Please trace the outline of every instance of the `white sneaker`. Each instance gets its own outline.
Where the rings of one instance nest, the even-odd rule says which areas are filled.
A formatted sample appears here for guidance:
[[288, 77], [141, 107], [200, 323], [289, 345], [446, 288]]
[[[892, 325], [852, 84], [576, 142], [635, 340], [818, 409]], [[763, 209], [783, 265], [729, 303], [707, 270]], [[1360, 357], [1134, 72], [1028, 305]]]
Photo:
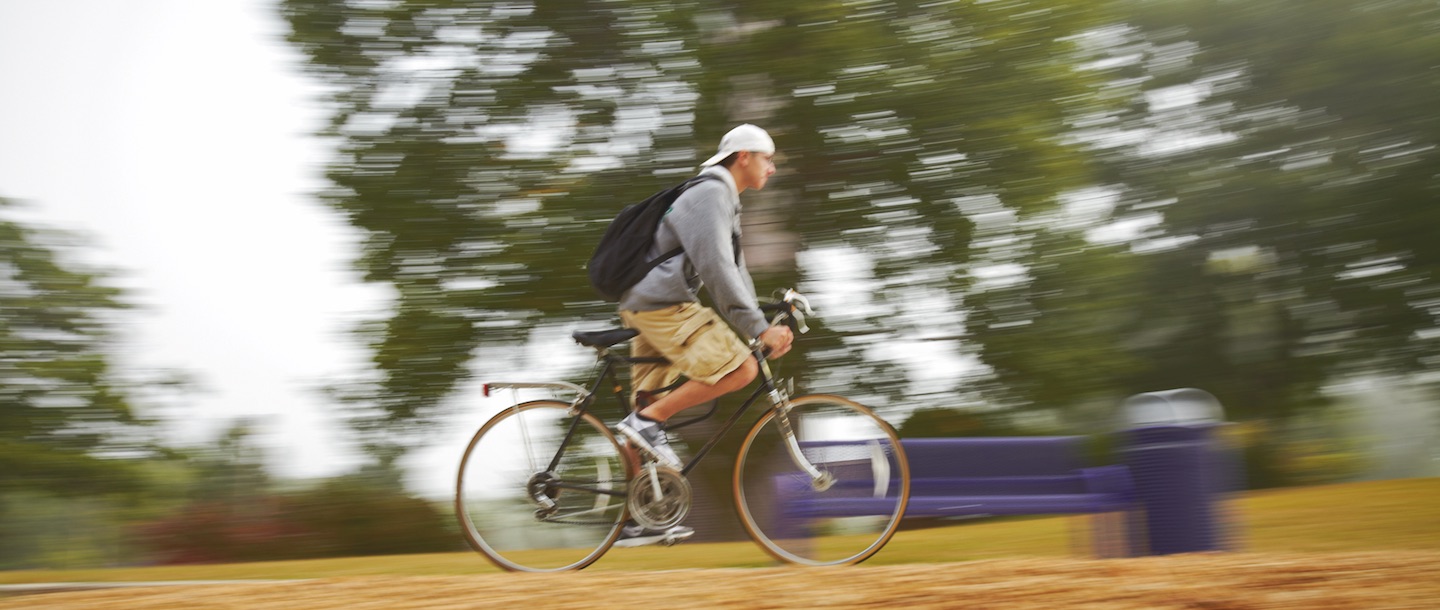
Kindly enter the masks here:
[[661, 424], [640, 418], [637, 413], [632, 413], [616, 425], [616, 429], [629, 441], [631, 445], [643, 451], [661, 465], [678, 470], [682, 468], [683, 464], [678, 456], [669, 445], [667, 436]]
[[660, 543], [667, 546], [672, 545], [692, 536], [694, 533], [694, 529], [681, 525], [677, 525], [664, 529], [648, 529], [638, 524], [631, 523], [624, 526], [620, 537], [613, 545], [617, 547], [628, 548], [650, 545]]

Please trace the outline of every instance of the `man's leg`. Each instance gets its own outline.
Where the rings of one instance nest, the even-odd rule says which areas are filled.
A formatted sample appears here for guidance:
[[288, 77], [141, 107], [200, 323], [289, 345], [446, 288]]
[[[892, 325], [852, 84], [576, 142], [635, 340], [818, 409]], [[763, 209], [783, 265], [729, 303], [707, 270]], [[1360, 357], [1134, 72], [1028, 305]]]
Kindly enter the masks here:
[[[642, 363], [631, 363], [631, 407], [634, 412], [640, 412], [643, 406], [640, 402], [640, 393], [652, 391], [672, 385], [678, 380], [682, 373], [670, 363]], [[630, 342], [630, 356], [637, 358], [663, 358], [665, 355], [645, 340], [645, 335], [634, 337]], [[622, 443], [622, 451], [637, 473], [640, 465], [639, 455], [629, 443]]]
[[[648, 312], [619, 311], [626, 326], [640, 331], [640, 336], [632, 341], [632, 356], [638, 346], [647, 356], [651, 348], [667, 360], [671, 368], [684, 374], [690, 380], [632, 414], [618, 424], [616, 428], [640, 449], [657, 456], [661, 463], [673, 466], [680, 462], [665, 437], [663, 423], [673, 414], [744, 387], [759, 373], [751, 351], [713, 310], [692, 302]], [[636, 366], [632, 371], [633, 385], [649, 389], [657, 388], [654, 371]]]
[[[620, 315], [626, 326], [640, 331], [641, 335], [631, 342], [632, 356], [662, 356], [670, 362], [662, 367], [665, 371], [683, 373], [690, 380], [676, 389], [660, 397], [639, 412], [642, 417], [656, 421], [663, 421], [681, 411], [743, 388], [756, 378], [759, 368], [749, 348], [717, 313], [707, 307], [692, 302], [649, 312], [620, 311]], [[632, 367], [633, 387], [650, 390], [668, 385], [679, 377], [675, 374], [660, 376], [657, 366], [636, 364]]]
[[[674, 384], [681, 377], [682, 372], [670, 362], [658, 363], [631, 363], [631, 408], [639, 412], [645, 405], [640, 404], [641, 392], [651, 392]], [[666, 358], [665, 354], [645, 339], [647, 337], [643, 334], [632, 339], [630, 343], [630, 356], [637, 358]]]
[[[631, 342], [632, 356], [664, 356], [669, 362], [663, 375], [658, 368], [632, 367], [632, 387], [649, 390], [666, 387], [673, 383], [680, 371], [691, 379], [687, 382], [626, 417], [616, 427], [627, 440], [655, 456], [658, 462], [681, 468], [680, 460], [669, 445], [662, 422], [675, 413], [742, 388], [756, 377], [758, 368], [745, 345], [714, 312], [695, 303], [689, 303], [653, 312], [619, 312], [627, 326], [639, 330], [642, 334]], [[617, 546], [628, 546], [686, 538], [693, 534], [693, 529], [680, 525], [661, 531], [651, 531], [633, 523], [625, 526]]]
[[713, 385], [694, 380], [689, 381], [658, 399], [640, 411], [641, 416], [660, 422], [666, 421], [675, 414], [692, 407], [720, 397], [743, 388], [753, 381], [758, 374], [758, 366], [754, 359], [746, 359], [740, 366], [723, 377]]

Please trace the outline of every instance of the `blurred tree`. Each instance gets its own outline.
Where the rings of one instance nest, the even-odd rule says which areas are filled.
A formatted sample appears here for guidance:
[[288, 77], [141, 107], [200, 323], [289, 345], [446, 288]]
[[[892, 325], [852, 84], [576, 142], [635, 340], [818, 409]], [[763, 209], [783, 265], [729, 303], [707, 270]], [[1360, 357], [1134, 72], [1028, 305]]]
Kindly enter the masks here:
[[256, 442], [255, 429], [257, 422], [249, 418], [239, 418], [231, 422], [213, 442], [187, 450], [171, 450], [171, 458], [182, 460], [185, 469], [189, 472], [185, 488], [188, 499], [217, 503], [239, 512], [232, 517], [243, 518], [244, 513], [252, 502], [275, 491], [276, 482], [265, 467], [267, 461], [262, 447]]
[[[395, 423], [422, 420], [468, 376], [477, 345], [520, 344], [536, 324], [610, 320], [614, 308], [593, 298], [582, 269], [600, 232], [618, 209], [692, 173], [724, 131], [741, 121], [768, 128], [781, 148], [781, 172], [764, 192], [746, 195], [746, 255], [762, 286], [795, 285], [815, 276], [795, 264], [795, 251], [841, 246], [862, 252], [873, 264], [872, 281], [863, 288], [875, 308], [806, 339], [792, 360], [796, 371], [827, 370], [807, 384], [810, 389], [855, 389], [898, 404], [907, 395], [906, 378], [878, 349], [929, 334], [957, 335], [957, 312], [962, 298], [941, 298], [967, 286], [975, 199], [992, 198], [1000, 208], [1028, 213], [1052, 207], [1061, 192], [1090, 183], [1087, 161], [1065, 137], [1069, 118], [1095, 112], [1097, 73], [1073, 69], [1086, 58], [1075, 36], [1100, 23], [1093, 3], [1079, 1], [954, 3], [589, 0], [517, 2], [286, 0], [280, 7], [308, 69], [329, 87], [332, 116], [326, 134], [338, 143], [324, 200], [366, 235], [360, 266], [367, 280], [396, 288], [391, 316], [363, 328], [373, 350], [374, 378], [347, 392], [376, 424], [377, 445], [394, 440]], [[851, 303], [818, 303], [840, 311]]]
[[1022, 429], [1014, 425], [1013, 421], [1005, 411], [981, 412], [973, 410], [941, 408], [923, 408], [915, 411], [897, 430], [902, 438], [991, 437], [1041, 435], [1054, 432], [1049, 430]]
[[[1440, 249], [1432, 235], [1440, 220], [1440, 121], [1433, 109], [1440, 103], [1440, 75], [1434, 68], [1440, 53], [1440, 10], [1423, 2], [1329, 1], [1319, 7], [1292, 1], [1267, 11], [1243, 10], [1253, 41], [1243, 44], [1218, 31], [1226, 24], [1201, 22], [1196, 31], [1206, 64], [1235, 65], [1245, 55], [1245, 86], [1218, 98], [1235, 105], [1244, 135], [1221, 171], [1245, 176], [1243, 181], [1227, 175], [1234, 197], [1210, 211], [1191, 209], [1171, 222], [1177, 234], [1214, 235], [1218, 225], [1252, 222], [1251, 235], [1213, 243], [1211, 250], [1252, 252], [1258, 263], [1249, 269], [1227, 269], [1229, 274], [1267, 272], [1287, 280], [1276, 282], [1258, 276], [1271, 292], [1288, 293], [1272, 301], [1303, 322], [1301, 355], [1365, 354], [1363, 358], [1342, 357], [1348, 365], [1410, 371], [1440, 364], [1440, 333], [1436, 329], [1440, 306]], [[1258, 34], [1283, 25], [1285, 35]]]
[[452, 521], [432, 503], [386, 486], [376, 486], [365, 477], [336, 477], [304, 492], [288, 494], [283, 504], [286, 520], [295, 524], [300, 537], [277, 542], [289, 547], [288, 556], [302, 557], [380, 555], [458, 551], [466, 547]]
[[76, 236], [30, 225], [16, 219], [19, 204], [0, 197], [0, 529], [6, 542], [0, 545], [0, 566], [69, 566], [99, 560], [114, 560], [120, 554], [112, 516], [103, 509], [115, 506], [112, 494], [138, 492], [145, 486], [138, 459], [151, 456], [152, 439], [144, 421], [131, 411], [129, 386], [115, 377], [116, 347], [112, 337], [120, 312], [126, 309], [120, 290], [106, 285], [104, 273], [82, 267], [72, 258], [84, 245]]
[[[1124, 215], [1159, 209], [1163, 220], [1144, 237], [1172, 240], [1167, 252], [1150, 258], [1156, 287], [1170, 288], [1187, 307], [1150, 323], [1176, 328], [1190, 349], [1212, 363], [1190, 375], [1207, 383], [1244, 417], [1285, 417], [1323, 401], [1318, 387], [1338, 373], [1361, 371], [1403, 372], [1434, 368], [1440, 355], [1440, 250], [1432, 236], [1440, 222], [1440, 119], [1432, 110], [1440, 104], [1440, 79], [1433, 62], [1440, 54], [1440, 14], [1431, 3], [1354, 0], [1252, 3], [1198, 0], [1136, 3], [1136, 21], [1147, 32], [1144, 53], [1156, 77], [1143, 88], [1148, 125], [1129, 124], [1152, 135], [1152, 146], [1109, 155], [1117, 177], [1127, 186], [1118, 211]], [[1152, 350], [1153, 361], [1173, 378], [1179, 355]]]
[[1049, 225], [1052, 218], [1026, 222], [1031, 227], [1005, 229], [1029, 247], [1012, 259], [1012, 268], [978, 283], [967, 299], [973, 310], [968, 322], [984, 363], [994, 372], [986, 387], [986, 396], [993, 405], [1028, 411], [1048, 411], [1058, 420], [1048, 425], [1069, 430], [1093, 431], [1129, 388], [1130, 376], [1147, 365], [1131, 343], [1143, 329], [1136, 325], [1163, 295], [1144, 283], [1142, 261], [1118, 248], [1087, 243], [1083, 234], [1051, 230], [1035, 225]]
[[133, 532], [148, 552], [150, 562], [165, 564], [232, 562], [455, 551], [464, 545], [442, 512], [431, 503], [385, 486], [376, 486], [364, 476], [342, 476], [321, 481], [304, 489], [283, 492], [272, 490], [234, 499], [200, 496], [164, 516], [137, 525]]
[[133, 414], [122, 385], [115, 378], [112, 333], [117, 313], [125, 308], [119, 290], [106, 285], [102, 272], [84, 269], [68, 258], [80, 245], [72, 236], [28, 226], [10, 218], [15, 204], [0, 198], [0, 474], [0, 492], [30, 490], [59, 495], [89, 495], [134, 489], [139, 481], [127, 459], [148, 456], [149, 438], [141, 431], [145, 422]]
[[[1128, 100], [1126, 111], [1100, 110], [1077, 121], [1073, 137], [1087, 145], [1102, 167], [1099, 193], [1110, 209], [1101, 222], [1079, 228], [1093, 239], [1077, 242], [1075, 233], [1017, 221], [994, 232], [1011, 242], [1012, 281], [968, 301], [977, 307], [972, 329], [1012, 401], [1072, 407], [1090, 396], [1193, 386], [1218, 394], [1233, 420], [1285, 419], [1326, 404], [1321, 387], [1344, 373], [1433, 371], [1440, 356], [1440, 287], [1433, 227], [1440, 226], [1440, 120], [1432, 110], [1440, 101], [1440, 77], [1433, 65], [1440, 52], [1440, 15], [1430, 3], [1353, 0], [1248, 3], [1219, 0], [1136, 0], [1117, 3], [1124, 21], [1082, 37], [1104, 57], [1090, 67], [1111, 77], [1096, 95]], [[1262, 443], [1254, 481], [1276, 483]], [[1129, 247], [1095, 249], [1097, 241]]]

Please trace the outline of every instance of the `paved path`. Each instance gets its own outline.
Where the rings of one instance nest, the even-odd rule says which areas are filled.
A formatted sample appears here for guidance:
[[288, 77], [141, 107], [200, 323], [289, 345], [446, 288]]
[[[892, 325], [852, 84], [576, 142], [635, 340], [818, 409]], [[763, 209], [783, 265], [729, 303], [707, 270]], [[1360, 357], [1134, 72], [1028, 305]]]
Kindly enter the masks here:
[[9, 584], [0, 585], [0, 596], [41, 593], [47, 593], [96, 590], [118, 588], [172, 586], [211, 585], [261, 584], [305, 582], [305, 579], [299, 580], [208, 580], [127, 582], [60, 582]]

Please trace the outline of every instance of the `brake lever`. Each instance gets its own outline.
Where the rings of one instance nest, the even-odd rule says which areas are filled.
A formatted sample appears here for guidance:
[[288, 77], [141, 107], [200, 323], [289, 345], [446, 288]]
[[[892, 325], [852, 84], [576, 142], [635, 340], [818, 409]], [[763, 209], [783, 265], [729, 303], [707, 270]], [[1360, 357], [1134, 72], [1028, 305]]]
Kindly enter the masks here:
[[805, 334], [809, 329], [806, 323], [805, 315], [815, 315], [809, 304], [808, 298], [792, 289], [788, 289], [782, 299], [786, 302], [792, 304], [790, 315], [796, 320], [798, 333]]

